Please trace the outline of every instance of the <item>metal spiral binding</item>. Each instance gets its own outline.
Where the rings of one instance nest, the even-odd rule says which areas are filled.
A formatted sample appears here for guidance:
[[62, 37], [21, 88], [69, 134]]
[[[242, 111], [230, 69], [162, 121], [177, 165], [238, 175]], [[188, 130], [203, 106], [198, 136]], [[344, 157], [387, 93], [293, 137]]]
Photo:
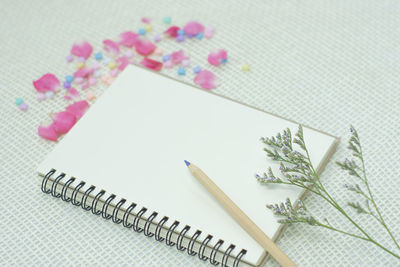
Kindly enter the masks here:
[[[80, 206], [87, 211], [91, 210], [93, 214], [100, 215], [107, 220], [111, 219], [114, 223], [118, 224], [122, 223], [123, 227], [130, 228], [137, 232], [143, 232], [145, 236], [152, 237], [154, 236], [155, 240], [160, 242], [165, 241], [168, 246], [176, 246], [177, 250], [185, 251], [187, 247], [187, 253], [192, 256], [198, 255], [199, 259], [204, 261], [208, 260], [215, 266], [219, 265], [219, 262], [215, 260], [217, 253], [224, 242], [223, 240], [219, 240], [213, 247], [211, 252], [210, 257], [204, 256], [204, 251], [214, 236], [208, 235], [202, 242], [197, 252], [193, 251], [194, 244], [203, 231], [197, 230], [191, 237], [186, 248], [182, 246], [182, 241], [191, 227], [187, 225], [179, 232], [176, 243], [171, 241], [172, 235], [174, 231], [179, 225], [180, 221], [174, 221], [171, 226], [167, 229], [166, 238], [160, 236], [161, 231], [164, 227], [164, 224], [170, 219], [165, 215], [157, 224], [154, 233], [150, 232], [150, 225], [154, 224], [153, 220], [158, 216], [158, 212], [152, 212], [150, 216], [146, 219], [141, 218], [147, 212], [147, 208], [143, 207], [136, 214], [132, 214], [133, 209], [138, 205], [132, 202], [123, 215], [123, 219], [118, 219], [118, 214], [122, 206], [126, 203], [126, 199], [120, 199], [109, 213], [110, 203], [118, 196], [111, 194], [104, 202], [101, 208], [97, 209], [98, 202], [100, 201], [102, 196], [106, 194], [106, 190], [101, 190], [95, 195], [91, 204], [87, 204], [88, 196], [92, 197], [91, 193], [95, 190], [95, 186], [91, 185], [83, 194], [79, 202], [77, 198], [80, 189], [84, 187], [86, 183], [82, 181], [77, 185], [73, 187], [70, 185], [77, 179], [74, 177], [69, 178], [64, 184], [59, 194], [57, 188], [61, 181], [66, 176], [63, 172], [53, 180], [50, 179], [56, 170], [52, 168], [44, 177], [42, 181], [41, 187], [42, 193], [51, 194], [54, 198], [59, 198], [76, 206]], [[235, 249], [235, 245], [231, 244], [225, 251], [222, 258], [221, 266], [227, 266], [231, 252]], [[232, 266], [237, 267], [242, 258], [247, 252], [244, 248], [235, 258]], [[135, 217], [133, 223], [128, 222], [131, 215]], [[71, 196], [67, 198], [67, 193], [68, 189], [72, 190]], [[145, 220], [143, 228], [139, 228], [139, 223]], [[50, 180], [52, 184], [49, 190], [47, 186]]]

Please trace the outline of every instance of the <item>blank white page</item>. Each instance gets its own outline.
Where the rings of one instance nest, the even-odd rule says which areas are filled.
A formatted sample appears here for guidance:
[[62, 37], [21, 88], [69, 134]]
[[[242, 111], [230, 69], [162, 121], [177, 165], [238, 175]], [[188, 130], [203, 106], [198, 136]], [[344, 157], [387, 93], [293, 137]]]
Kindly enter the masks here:
[[[248, 252], [243, 259], [255, 265], [263, 253], [263, 249], [250, 237], [191, 175], [184, 163], [185, 159], [197, 165], [272, 239], [276, 234], [280, 226], [270, 211], [264, 205], [283, 201], [289, 196], [294, 202], [300, 195], [302, 191], [291, 187], [260, 185], [253, 174], [265, 172], [269, 166], [278, 166], [267, 159], [259, 138], [272, 136], [288, 127], [295, 133], [297, 129], [297, 124], [155, 73], [135, 66], [129, 66], [115, 81], [65, 137], [59, 143], [38, 168], [38, 172], [43, 176], [52, 168], [86, 182], [86, 186], [95, 185], [97, 191], [102, 189], [128, 200], [124, 207], [135, 201], [140, 206], [148, 207], [149, 213], [156, 210], [159, 214], [158, 219], [165, 215], [170, 217], [167, 225], [176, 220], [181, 222], [177, 230], [182, 229], [186, 224], [191, 226], [190, 235], [197, 229], [202, 230], [202, 234], [198, 240], [204, 239], [207, 234], [214, 235], [211, 245], [220, 239], [225, 240], [224, 249], [231, 243], [236, 245], [233, 255], [245, 248]], [[318, 166], [336, 142], [336, 138], [309, 128], [304, 128], [304, 133], [314, 166]]]

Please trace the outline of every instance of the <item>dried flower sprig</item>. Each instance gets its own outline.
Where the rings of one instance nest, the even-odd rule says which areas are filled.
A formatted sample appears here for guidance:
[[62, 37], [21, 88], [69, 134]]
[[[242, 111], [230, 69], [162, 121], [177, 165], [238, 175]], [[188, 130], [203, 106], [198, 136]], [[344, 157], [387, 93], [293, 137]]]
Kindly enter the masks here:
[[261, 141], [267, 146], [264, 149], [269, 158], [280, 163], [280, 171], [283, 177], [277, 177], [270, 168], [262, 175], [256, 174], [255, 177], [260, 183], [269, 184], [283, 184], [300, 187], [319, 196], [332, 206], [338, 211], [353, 225], [355, 232], [349, 232], [340, 229], [330, 224], [326, 217], [322, 221], [316, 218], [311, 214], [302, 201], [297, 201], [294, 207], [289, 198], [283, 203], [266, 205], [268, 209], [272, 210], [274, 214], [280, 217], [278, 222], [284, 224], [305, 223], [313, 226], [317, 226], [341, 233], [356, 238], [372, 243], [400, 260], [400, 246], [385, 222], [373, 196], [367, 179], [361, 145], [357, 131], [351, 126], [350, 130], [351, 136], [348, 142], [348, 148], [352, 154], [352, 159], [346, 159], [342, 162], [336, 162], [340, 167], [358, 180], [358, 183], [343, 185], [348, 190], [357, 194], [364, 201], [364, 205], [357, 201], [353, 202], [348, 202], [347, 205], [357, 213], [372, 217], [381, 225], [390, 237], [398, 250], [392, 251], [371, 237], [368, 230], [356, 223], [351, 214], [349, 214], [327, 190], [322, 183], [318, 174], [313, 167], [304, 139], [302, 126], [300, 125], [293, 139], [290, 129], [283, 130], [283, 134], [278, 133], [276, 137], [266, 138], [261, 138]]

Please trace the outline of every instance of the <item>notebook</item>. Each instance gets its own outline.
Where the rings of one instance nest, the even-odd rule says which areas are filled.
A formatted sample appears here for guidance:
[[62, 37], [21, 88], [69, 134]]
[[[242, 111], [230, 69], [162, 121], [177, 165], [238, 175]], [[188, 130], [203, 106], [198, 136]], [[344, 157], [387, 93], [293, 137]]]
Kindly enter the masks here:
[[[270, 165], [278, 173], [278, 165], [267, 159], [260, 137], [269, 137], [289, 127], [295, 133], [298, 123], [276, 116], [148, 70], [133, 65], [127, 67], [114, 82], [38, 167], [38, 172], [41, 177], [43, 191], [104, 218], [142, 233], [158, 242], [175, 247], [180, 251], [215, 264], [221, 263], [225, 266], [258, 266], [264, 262], [267, 254], [192, 176], [184, 163], [185, 159], [197, 165], [273, 240], [277, 240], [282, 227], [265, 205], [283, 201], [288, 197], [293, 201], [302, 197], [303, 191], [293, 187], [261, 185], [254, 177], [254, 173], [263, 173]], [[320, 172], [335, 148], [339, 138], [304, 126], [304, 134], [313, 164]]]

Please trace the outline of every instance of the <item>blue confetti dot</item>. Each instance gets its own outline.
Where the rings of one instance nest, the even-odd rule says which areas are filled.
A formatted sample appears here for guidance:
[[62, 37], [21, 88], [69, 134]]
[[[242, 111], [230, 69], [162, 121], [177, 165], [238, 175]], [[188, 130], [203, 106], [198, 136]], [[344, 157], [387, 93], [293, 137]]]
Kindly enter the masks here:
[[71, 83], [73, 81], [74, 77], [71, 75], [69, 75], [65, 77], [66, 82]]
[[178, 75], [185, 75], [186, 73], [185, 69], [183, 68], [185, 67], [179, 67], [178, 71]]
[[145, 35], [146, 34], [146, 30], [142, 28], [140, 29], [139, 29], [138, 33], [141, 35]]
[[196, 35], [196, 38], [199, 40], [201, 40], [203, 37], [204, 36], [203, 33], [200, 33]]
[[103, 58], [103, 56], [101, 52], [99, 52], [95, 54], [95, 59], [98, 60], [102, 60]]
[[17, 106], [18, 105], [19, 106], [20, 105], [24, 102], [22, 98], [16, 98], [15, 102]]
[[201, 71], [201, 67], [199, 66], [197, 66], [193, 68], [193, 72], [196, 74], [200, 72]]
[[165, 17], [164, 16], [163, 21], [164, 23], [169, 24], [171, 23], [171, 17], [169, 16]]
[[227, 63], [227, 59], [222, 59], [219, 61], [223, 64]]
[[181, 30], [178, 30], [177, 34], [180, 35], [185, 35], [185, 33], [183, 29], [179, 29]]
[[170, 56], [168, 53], [167, 55], [163, 55], [162, 60], [164, 62], [168, 61], [169, 59], [170, 61]]

